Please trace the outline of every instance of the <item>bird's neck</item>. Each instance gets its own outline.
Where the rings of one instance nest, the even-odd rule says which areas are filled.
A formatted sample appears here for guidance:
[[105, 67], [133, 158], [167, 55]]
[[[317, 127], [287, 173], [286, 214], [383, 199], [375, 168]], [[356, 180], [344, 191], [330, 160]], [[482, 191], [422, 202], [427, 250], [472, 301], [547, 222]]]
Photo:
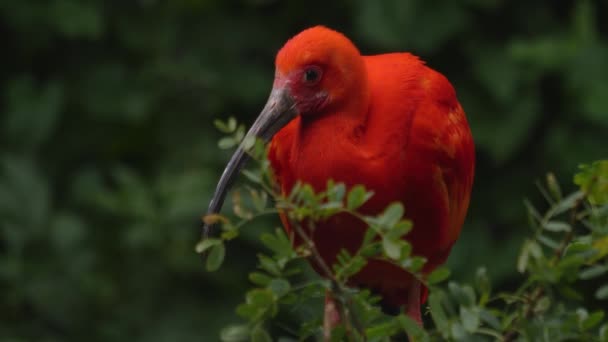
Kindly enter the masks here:
[[321, 112], [313, 113], [301, 114], [300, 129], [301, 134], [311, 134], [316, 135], [322, 132], [333, 132], [333, 135], [341, 135], [341, 138], [365, 127], [368, 117], [371, 96], [368, 87], [367, 76], [364, 70], [360, 70], [358, 79], [348, 83], [354, 85], [347, 89], [341, 89], [341, 92], [349, 94], [346, 96], [339, 96], [340, 100], [335, 100]]
[[359, 149], [364, 142], [363, 138], [370, 108], [371, 94], [369, 88], [367, 71], [362, 59], [359, 57], [348, 64], [353, 72], [348, 74], [350, 78], [340, 87], [332, 91], [333, 101], [321, 111], [316, 113], [308, 113], [300, 116], [295, 134], [292, 153], [296, 160], [299, 160], [299, 166], [305, 169], [315, 168], [331, 168], [331, 165], [339, 162], [335, 155], [352, 156], [355, 150]]
[[367, 120], [368, 110], [368, 105], [367, 101], [361, 101], [363, 99], [358, 99], [359, 101], [352, 101], [353, 103], [320, 113], [302, 116], [299, 126], [299, 135], [301, 139], [321, 141], [320, 138], [324, 138], [326, 142], [336, 139], [343, 139], [357, 134], [364, 127]]
[[[297, 161], [298, 168], [308, 170], [313, 168], [317, 168], [319, 172], [324, 168], [331, 168], [333, 163], [336, 163], [336, 156], [352, 156], [362, 143], [363, 132], [367, 113], [361, 110], [357, 113], [349, 111], [323, 113], [315, 117], [301, 117], [297, 125], [292, 148], [292, 154]], [[325, 184], [325, 179], [330, 177], [336, 178], [332, 175], [326, 175], [323, 173], [321, 178], [326, 178], [320, 183]], [[307, 179], [308, 182], [313, 182], [313, 179]], [[311, 176], [316, 172], [312, 172]]]

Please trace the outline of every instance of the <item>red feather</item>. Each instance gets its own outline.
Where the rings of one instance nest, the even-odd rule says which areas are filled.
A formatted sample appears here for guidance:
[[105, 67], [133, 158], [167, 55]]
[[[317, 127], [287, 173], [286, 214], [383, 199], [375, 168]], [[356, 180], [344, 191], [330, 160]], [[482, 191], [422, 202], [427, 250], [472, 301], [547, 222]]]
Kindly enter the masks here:
[[[412, 243], [414, 254], [428, 258], [424, 271], [429, 272], [445, 261], [460, 232], [468, 208], [474, 172], [474, 144], [464, 112], [449, 81], [441, 74], [426, 66], [416, 57], [406, 52], [363, 57], [346, 37], [321, 26], [305, 31], [288, 42], [277, 56], [277, 72], [289, 74], [292, 68], [306, 63], [305, 58], [322, 65], [328, 58], [347, 70], [327, 71], [324, 76], [325, 86], [334, 102], [323, 111], [299, 116], [277, 133], [270, 144], [269, 156], [275, 176], [283, 191], [287, 193], [298, 180], [310, 184], [318, 191], [325, 189], [328, 178], [350, 186], [362, 184], [376, 194], [360, 209], [363, 214], [376, 215], [394, 201], [403, 202], [407, 217], [413, 221], [413, 231], [405, 237]], [[353, 285], [369, 288], [382, 295], [385, 307], [397, 307], [407, 304], [408, 292], [413, 280], [408, 273], [390, 264], [377, 260], [371, 262], [349, 282]], [[340, 249], [344, 248], [353, 253], [360, 247], [366, 227], [364, 223], [349, 215], [341, 214], [317, 224], [312, 238], [325, 261], [332, 265]], [[288, 232], [292, 230], [286, 217], [282, 214], [282, 220]], [[347, 80], [336, 75], [349, 75]]]

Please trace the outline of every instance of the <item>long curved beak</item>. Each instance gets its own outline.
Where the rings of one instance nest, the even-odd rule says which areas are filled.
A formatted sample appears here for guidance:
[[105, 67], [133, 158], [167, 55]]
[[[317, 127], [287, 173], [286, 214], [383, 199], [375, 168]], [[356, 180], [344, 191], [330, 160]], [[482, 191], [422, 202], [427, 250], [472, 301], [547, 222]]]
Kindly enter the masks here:
[[[256, 120], [247, 133], [245, 138], [230, 159], [218, 183], [214, 194], [210, 202], [207, 215], [218, 213], [221, 209], [227, 193], [239, 172], [243, 167], [249, 158], [248, 152], [244, 142], [249, 141], [253, 137], [261, 139], [266, 143], [283, 127], [297, 116], [297, 113], [294, 102], [285, 87], [275, 86], [272, 90], [266, 104]], [[214, 235], [213, 229], [213, 225], [203, 224], [202, 233], [203, 240]]]

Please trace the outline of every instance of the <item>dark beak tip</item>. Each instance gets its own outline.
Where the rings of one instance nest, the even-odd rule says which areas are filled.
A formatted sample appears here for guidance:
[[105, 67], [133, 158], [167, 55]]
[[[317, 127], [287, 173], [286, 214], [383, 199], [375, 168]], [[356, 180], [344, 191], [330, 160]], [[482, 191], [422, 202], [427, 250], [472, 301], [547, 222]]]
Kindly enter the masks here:
[[202, 223], [202, 229], [201, 240], [206, 240], [210, 238], [215, 238], [219, 237], [219, 228], [217, 223], [211, 224]]

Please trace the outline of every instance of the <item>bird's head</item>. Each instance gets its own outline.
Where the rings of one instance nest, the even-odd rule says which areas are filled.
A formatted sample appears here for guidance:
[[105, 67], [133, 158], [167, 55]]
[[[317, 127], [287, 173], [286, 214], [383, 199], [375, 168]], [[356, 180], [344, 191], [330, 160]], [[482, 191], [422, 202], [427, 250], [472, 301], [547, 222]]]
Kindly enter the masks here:
[[275, 63], [275, 76], [272, 91], [264, 108], [251, 128], [250, 134], [268, 141], [283, 127], [297, 116], [312, 117], [331, 112], [345, 112], [354, 113], [366, 106], [357, 106], [367, 99], [367, 74], [364, 62], [358, 50], [350, 40], [341, 33], [322, 26], [317, 26], [303, 31], [289, 40], [278, 52]]
[[298, 113], [304, 115], [320, 114], [343, 103], [346, 99], [361, 97], [359, 93], [361, 86], [366, 84], [366, 72], [363, 60], [358, 50], [350, 40], [342, 34], [322, 26], [316, 26], [300, 33], [288, 41], [278, 53], [276, 59], [275, 82], [273, 88], [280, 89], [288, 94], [294, 103]]
[[[251, 137], [259, 138], [267, 142], [283, 127], [299, 115], [313, 119], [317, 116], [332, 113], [354, 113], [365, 108], [362, 101], [367, 101], [367, 76], [364, 62], [358, 50], [349, 39], [342, 34], [322, 26], [317, 26], [303, 31], [288, 41], [277, 54], [274, 83], [266, 104], [247, 134], [246, 141]], [[244, 164], [247, 157], [244, 145], [240, 146], [230, 160], [218, 184], [207, 213], [216, 213], [220, 209], [229, 186]]]

